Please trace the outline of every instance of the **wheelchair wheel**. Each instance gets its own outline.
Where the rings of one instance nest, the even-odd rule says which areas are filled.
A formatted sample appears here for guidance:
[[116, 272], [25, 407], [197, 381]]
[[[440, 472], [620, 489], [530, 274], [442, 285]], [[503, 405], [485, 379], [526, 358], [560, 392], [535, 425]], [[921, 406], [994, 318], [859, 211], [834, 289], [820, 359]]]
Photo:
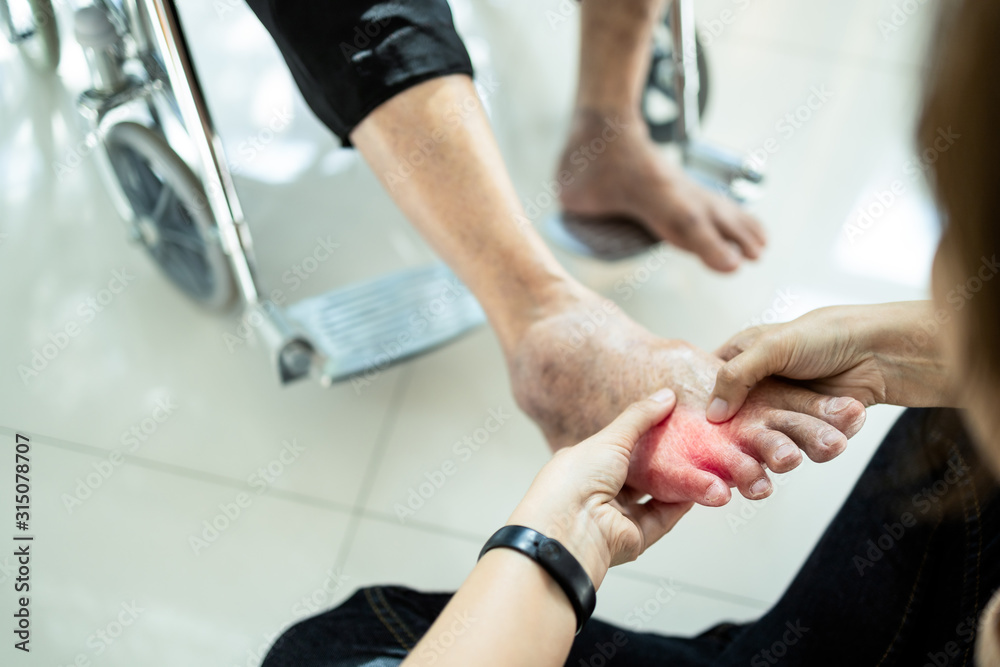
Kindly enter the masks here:
[[210, 309], [223, 309], [231, 303], [234, 293], [233, 279], [202, 184], [185, 162], [170, 147], [160, 134], [138, 123], [121, 122], [111, 127], [104, 140], [109, 159], [122, 193], [132, 209], [137, 235], [153, 259], [174, 285], [193, 300]]
[[0, 0], [0, 28], [8, 41], [18, 47], [26, 61], [37, 70], [44, 72], [52, 72], [56, 70], [60, 59], [60, 44], [55, 14], [51, 0], [14, 0], [13, 12], [9, 0]]
[[[659, 143], [669, 143], [675, 140], [675, 126], [678, 115], [678, 109], [674, 82], [675, 66], [673, 60], [673, 47], [668, 18], [656, 33], [650, 68], [642, 100], [642, 114], [647, 123], [651, 137]], [[703, 115], [708, 102], [710, 78], [706, 56], [701, 40], [696, 37], [696, 52], [700, 83], [698, 103], [699, 115]]]

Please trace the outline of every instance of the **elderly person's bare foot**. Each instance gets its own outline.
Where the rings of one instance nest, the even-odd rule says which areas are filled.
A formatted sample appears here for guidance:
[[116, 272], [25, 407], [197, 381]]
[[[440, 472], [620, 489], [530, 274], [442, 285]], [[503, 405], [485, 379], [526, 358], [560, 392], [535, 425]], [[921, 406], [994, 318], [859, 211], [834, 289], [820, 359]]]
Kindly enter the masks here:
[[802, 459], [800, 450], [817, 462], [837, 457], [864, 422], [865, 408], [855, 400], [823, 396], [801, 388], [771, 380], [755, 388], [743, 409], [729, 422], [719, 425], [706, 422], [705, 409], [721, 360], [686, 343], [658, 338], [629, 319], [614, 304], [583, 290], [574, 301], [533, 323], [508, 354], [513, 387], [518, 404], [539, 424], [553, 449], [570, 446], [592, 435], [612, 421], [628, 404], [665, 386], [677, 392], [678, 406], [673, 414], [646, 437], [635, 452], [628, 482], [631, 487], [667, 502], [689, 500], [708, 506], [724, 505], [731, 498], [730, 487], [735, 485], [746, 498], [757, 499], [768, 496], [772, 489], [765, 468], [782, 474], [796, 467]]
[[708, 191], [696, 184], [678, 167], [670, 163], [649, 137], [644, 121], [638, 116], [606, 116], [595, 111], [578, 110], [557, 171], [557, 178], [563, 185], [560, 198], [564, 212], [588, 217], [623, 216], [639, 221], [657, 237], [696, 254], [711, 268], [725, 272], [735, 270], [744, 258], [757, 259], [767, 240], [759, 222], [728, 198]]

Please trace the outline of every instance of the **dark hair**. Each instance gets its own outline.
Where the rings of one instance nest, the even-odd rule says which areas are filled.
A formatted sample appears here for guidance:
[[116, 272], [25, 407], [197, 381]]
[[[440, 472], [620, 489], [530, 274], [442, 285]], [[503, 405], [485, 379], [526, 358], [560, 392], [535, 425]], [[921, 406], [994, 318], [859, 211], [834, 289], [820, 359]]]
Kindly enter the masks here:
[[[991, 382], [1000, 382], [1000, 274], [994, 260], [1000, 253], [1000, 0], [942, 0], [937, 46], [931, 51], [930, 73], [917, 140], [923, 159], [931, 162], [931, 184], [945, 221], [940, 251], [951, 275], [968, 284], [968, 300], [957, 291], [951, 305], [960, 308], [965, 330], [963, 372], [983, 373]], [[982, 283], [980, 291], [972, 289]]]

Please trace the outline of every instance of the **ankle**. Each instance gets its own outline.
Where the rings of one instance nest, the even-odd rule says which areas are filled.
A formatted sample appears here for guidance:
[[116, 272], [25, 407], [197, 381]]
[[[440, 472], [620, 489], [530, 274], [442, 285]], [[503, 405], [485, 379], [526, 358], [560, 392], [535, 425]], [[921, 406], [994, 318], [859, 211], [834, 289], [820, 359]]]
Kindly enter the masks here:
[[[637, 108], [630, 104], [606, 104], [602, 105], [578, 104], [574, 111], [570, 127], [568, 147], [572, 146], [574, 139], [583, 140], [600, 137], [604, 134], [613, 133], [616, 137], [622, 134], [634, 132], [645, 127], [645, 122]], [[605, 141], [610, 141], [609, 137], [604, 137]]]

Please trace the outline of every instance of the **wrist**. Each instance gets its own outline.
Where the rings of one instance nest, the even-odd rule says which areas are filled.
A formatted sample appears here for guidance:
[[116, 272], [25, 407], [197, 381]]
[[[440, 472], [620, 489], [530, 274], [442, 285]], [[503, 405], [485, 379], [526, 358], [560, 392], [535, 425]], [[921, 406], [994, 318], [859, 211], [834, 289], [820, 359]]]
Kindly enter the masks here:
[[866, 320], [871, 323], [864, 341], [874, 356], [883, 375], [886, 389], [885, 403], [911, 407], [955, 405], [955, 393], [949, 379], [941, 349], [940, 333], [950, 314], [940, 310], [935, 311], [930, 301], [894, 303], [868, 307], [874, 312]]
[[563, 545], [576, 559], [584, 569], [597, 590], [611, 566], [610, 552], [605, 539], [598, 528], [595, 520], [582, 508], [577, 509], [555, 510], [545, 508], [528, 498], [524, 499], [507, 521], [505, 525], [518, 525], [531, 528]]

